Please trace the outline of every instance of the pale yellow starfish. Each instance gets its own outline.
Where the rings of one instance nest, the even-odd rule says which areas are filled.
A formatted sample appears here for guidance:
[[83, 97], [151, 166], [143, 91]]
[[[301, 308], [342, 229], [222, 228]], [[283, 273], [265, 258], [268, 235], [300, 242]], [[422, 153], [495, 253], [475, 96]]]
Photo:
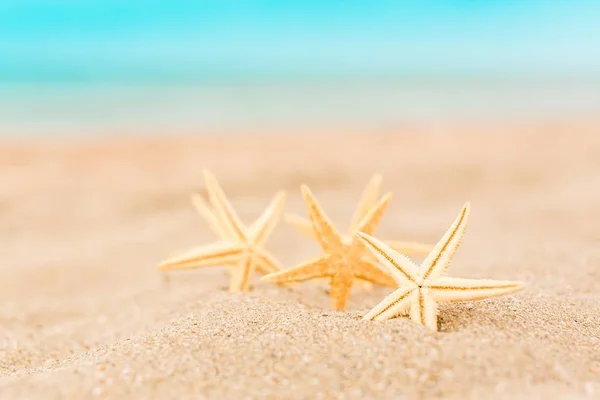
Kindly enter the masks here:
[[[236, 241], [236, 235], [227, 230], [227, 224], [223, 222], [224, 216], [212, 208], [210, 204], [205, 201], [203, 197], [198, 194], [193, 194], [191, 197], [191, 202], [201, 216], [205, 219], [212, 231], [216, 234], [218, 238], [227, 241]], [[279, 214], [281, 205], [283, 204], [284, 196], [283, 192], [280, 192], [267, 209], [276, 208], [275, 212]], [[261, 264], [257, 264], [255, 269], [259, 272], [265, 274], [269, 273], [274, 271], [269, 266]], [[250, 228], [250, 231], [255, 231], [259, 229], [257, 224], [263, 223], [259, 217]], [[235, 265], [230, 267], [229, 272], [234, 274], [236, 267]], [[263, 235], [263, 241], [267, 241], [268, 235]], [[233, 261], [234, 265], [239, 262]], [[213, 188], [216, 186], [208, 186]]]
[[194, 202], [200, 212], [209, 222], [213, 229], [223, 240], [209, 245], [196, 248], [162, 262], [158, 268], [163, 270], [182, 269], [193, 269], [202, 267], [224, 265], [231, 266], [230, 291], [243, 291], [248, 290], [252, 273], [256, 269], [267, 272], [273, 272], [281, 270], [280, 264], [264, 249], [264, 245], [274, 226], [281, 212], [285, 196], [283, 192], [278, 193], [264, 213], [248, 229], [241, 221], [224, 194], [215, 177], [207, 171], [204, 172], [210, 202], [216, 212], [211, 212], [210, 207], [200, 199], [194, 197]]
[[[303, 281], [315, 278], [321, 278], [326, 277], [330, 279], [330, 292], [333, 308], [340, 311], [345, 308], [355, 279], [360, 279], [383, 285], [394, 285], [395, 281], [383, 270], [378, 267], [375, 259], [369, 257], [363, 244], [354, 236], [345, 237], [338, 232], [327, 217], [308, 188], [303, 185], [301, 190], [308, 209], [308, 213], [314, 229], [318, 234], [318, 239], [324, 254], [292, 268], [263, 276], [261, 280], [277, 283]], [[364, 232], [373, 232], [391, 198], [391, 194], [388, 193], [373, 207], [366, 214], [357, 225], [357, 229]]]
[[364, 320], [386, 320], [407, 312], [412, 320], [427, 327], [432, 330], [437, 331], [438, 303], [479, 300], [513, 293], [522, 289], [524, 283], [513, 281], [500, 281], [484, 279], [468, 279], [443, 276], [457, 249], [466, 228], [470, 210], [470, 204], [466, 203], [456, 220], [419, 267], [404, 255], [397, 252], [381, 241], [374, 238], [365, 232], [357, 234], [379, 260], [383, 266], [387, 268], [399, 287], [364, 316]]
[[[379, 197], [382, 179], [381, 174], [375, 174], [367, 184], [364, 189], [353, 215], [346, 238], [352, 238], [357, 231], [358, 225], [365, 216], [375, 205]], [[394, 249], [402, 253], [411, 255], [426, 254], [432, 249], [432, 245], [406, 241], [386, 240], [385, 242]], [[285, 221], [306, 235], [318, 240], [318, 233], [309, 220], [303, 218], [294, 214], [285, 214]], [[366, 290], [372, 288], [372, 283], [364, 280], [359, 280], [359, 285]], [[372, 256], [369, 251], [368, 256]], [[350, 239], [345, 240], [350, 242]]]

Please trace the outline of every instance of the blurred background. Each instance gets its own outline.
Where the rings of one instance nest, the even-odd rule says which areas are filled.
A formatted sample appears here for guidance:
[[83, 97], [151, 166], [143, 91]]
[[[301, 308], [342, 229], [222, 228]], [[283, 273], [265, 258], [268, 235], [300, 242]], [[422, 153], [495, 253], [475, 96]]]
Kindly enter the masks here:
[[268, 128], [272, 131], [332, 126], [385, 127], [403, 123], [440, 123], [468, 121], [511, 121], [590, 117], [600, 113], [600, 0], [522, 0], [320, 1], [143, 1], [5, 0], [0, 3], [0, 135], [17, 137], [163, 134], [181, 132], [249, 132]]

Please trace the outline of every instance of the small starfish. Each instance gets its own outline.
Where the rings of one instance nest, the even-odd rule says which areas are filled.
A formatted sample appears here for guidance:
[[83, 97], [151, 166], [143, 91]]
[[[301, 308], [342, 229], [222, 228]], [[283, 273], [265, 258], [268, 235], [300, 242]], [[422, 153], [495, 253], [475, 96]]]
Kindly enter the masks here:
[[455, 278], [443, 276], [460, 243], [462, 237], [465, 231], [471, 205], [467, 202], [452, 225], [419, 267], [407, 257], [397, 252], [381, 241], [374, 238], [365, 232], [357, 234], [361, 239], [387, 269], [393, 277], [399, 287], [364, 316], [364, 320], [386, 320], [407, 312], [413, 321], [424, 325], [433, 331], [437, 331], [438, 303], [478, 300], [514, 293], [522, 289], [524, 283], [513, 281], [500, 281], [484, 279], [473, 279]]
[[[382, 178], [380, 174], [375, 174], [367, 184], [363, 191], [351, 221], [349, 229], [348, 236], [353, 236], [358, 231], [357, 228], [361, 220], [375, 205], [379, 196]], [[408, 255], [426, 254], [430, 252], [433, 247], [432, 245], [406, 241], [388, 240], [384, 242], [397, 251]], [[319, 235], [312, 225], [310, 221], [294, 214], [286, 214], [285, 217], [286, 222], [293, 226], [301, 232], [317, 240]]]
[[[360, 279], [383, 285], [395, 285], [395, 281], [384, 271], [379, 268], [375, 260], [367, 256], [364, 245], [354, 236], [345, 237], [338, 232], [323, 211], [307, 186], [303, 185], [301, 189], [313, 227], [314, 231], [318, 233], [318, 239], [324, 254], [292, 268], [263, 276], [261, 280], [277, 283], [303, 281], [315, 278], [329, 278], [331, 287], [330, 294], [334, 310], [341, 310], [345, 308], [355, 279]], [[391, 198], [391, 194], [388, 193], [373, 207], [366, 214], [357, 225], [358, 230], [369, 233], [374, 230]]]
[[[218, 237], [220, 239], [227, 241], [235, 241], [236, 239], [235, 235], [228, 231], [227, 225], [223, 220], [224, 216], [215, 211], [209, 203], [205, 201], [203, 197], [198, 194], [193, 194], [191, 197], [191, 202], [200, 215], [205, 219], [211, 229]], [[274, 271], [269, 266], [261, 264], [256, 264], [256, 271], [266, 274]], [[279, 202], [283, 202], [284, 194], [282, 192], [274, 199], [268, 209], [274, 207], [279, 208]], [[257, 224], [261, 223], [261, 219], [259, 217], [250, 228], [250, 231], [255, 231], [258, 229]], [[236, 266], [230, 266], [229, 273], [234, 273]], [[263, 240], [267, 240], [267, 235], [263, 235]], [[236, 260], [233, 264], [237, 264]], [[209, 186], [213, 188], [215, 186]]]
[[248, 290], [252, 273], [256, 269], [266, 272], [274, 272], [282, 269], [279, 263], [264, 248], [264, 244], [271, 232], [281, 211], [285, 193], [281, 192], [277, 194], [269, 206], [250, 228], [246, 227], [239, 218], [213, 175], [205, 169], [204, 174], [210, 201], [216, 212], [211, 211], [209, 206], [201, 198], [195, 197], [193, 200], [201, 215], [207, 219], [212, 228], [223, 240], [206, 246], [199, 247], [167, 260], [159, 264], [159, 269], [165, 270], [180, 269], [193, 269], [203, 267], [219, 265], [235, 266], [231, 268], [230, 291], [235, 292]]

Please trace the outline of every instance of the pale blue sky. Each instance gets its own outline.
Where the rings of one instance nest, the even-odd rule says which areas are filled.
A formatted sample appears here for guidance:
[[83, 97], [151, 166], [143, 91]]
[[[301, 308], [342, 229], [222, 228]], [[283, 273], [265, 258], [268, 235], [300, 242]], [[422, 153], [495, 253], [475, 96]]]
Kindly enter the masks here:
[[378, 1], [230, 1], [74, 0], [2, 0], [0, 4], [0, 81], [18, 80], [121, 79], [184, 79], [218, 75], [271, 74], [353, 74], [357, 73], [492, 74], [600, 74], [600, 0], [464, 0]]

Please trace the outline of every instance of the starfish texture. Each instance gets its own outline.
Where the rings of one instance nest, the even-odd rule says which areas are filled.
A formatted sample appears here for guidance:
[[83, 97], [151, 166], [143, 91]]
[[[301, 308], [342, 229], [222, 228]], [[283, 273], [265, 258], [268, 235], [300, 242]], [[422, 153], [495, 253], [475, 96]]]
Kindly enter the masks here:
[[[348, 234], [349, 237], [354, 236], [358, 229], [358, 225], [365, 216], [376, 204], [379, 197], [382, 178], [380, 174], [375, 174], [367, 184], [363, 191], [350, 223]], [[397, 251], [404, 254], [413, 255], [426, 254], [430, 252], [433, 246], [428, 244], [424, 244], [415, 242], [394, 240], [387, 240], [384, 242]], [[309, 220], [303, 218], [294, 214], [286, 214], [285, 219], [288, 223], [304, 234], [318, 240], [318, 233]]]
[[470, 204], [466, 203], [456, 220], [419, 267], [407, 257], [395, 251], [383, 242], [372, 237], [366, 231], [357, 234], [383, 265], [387, 268], [399, 287], [364, 316], [364, 320], [386, 320], [407, 312], [412, 320], [434, 331], [438, 330], [438, 303], [478, 300], [509, 294], [519, 291], [523, 286], [522, 282], [510, 281], [502, 281], [483, 279], [473, 279], [455, 278], [444, 276], [445, 272], [459, 245], [466, 228], [470, 210]]
[[[387, 273], [378, 266], [376, 260], [369, 256], [363, 244], [354, 236], [345, 237], [338, 232], [317, 202], [309, 188], [303, 185], [301, 190], [308, 209], [308, 213], [314, 230], [318, 234], [317, 238], [324, 252], [321, 256], [312, 259], [292, 268], [263, 276], [261, 280], [277, 283], [295, 282], [304, 281], [315, 278], [330, 278], [330, 292], [333, 308], [340, 311], [345, 308], [355, 279], [360, 279], [383, 285], [393, 286], [395, 282]], [[388, 193], [364, 215], [356, 225], [357, 230], [370, 233], [374, 230], [391, 198], [391, 194]]]
[[276, 195], [269, 206], [263, 213], [249, 228], [244, 225], [227, 199], [216, 179], [210, 172], [204, 171], [205, 179], [210, 203], [214, 210], [199, 196], [193, 196], [192, 201], [199, 212], [206, 220], [221, 240], [217, 242], [190, 250], [182, 254], [168, 259], [159, 265], [159, 269], [165, 270], [182, 269], [193, 269], [202, 267], [223, 265], [230, 266], [230, 292], [245, 291], [249, 289], [251, 276], [254, 270], [266, 273], [270, 273], [281, 270], [281, 266], [276, 259], [265, 250], [264, 245], [273, 229], [282, 209], [285, 198], [285, 193], [281, 192]]

